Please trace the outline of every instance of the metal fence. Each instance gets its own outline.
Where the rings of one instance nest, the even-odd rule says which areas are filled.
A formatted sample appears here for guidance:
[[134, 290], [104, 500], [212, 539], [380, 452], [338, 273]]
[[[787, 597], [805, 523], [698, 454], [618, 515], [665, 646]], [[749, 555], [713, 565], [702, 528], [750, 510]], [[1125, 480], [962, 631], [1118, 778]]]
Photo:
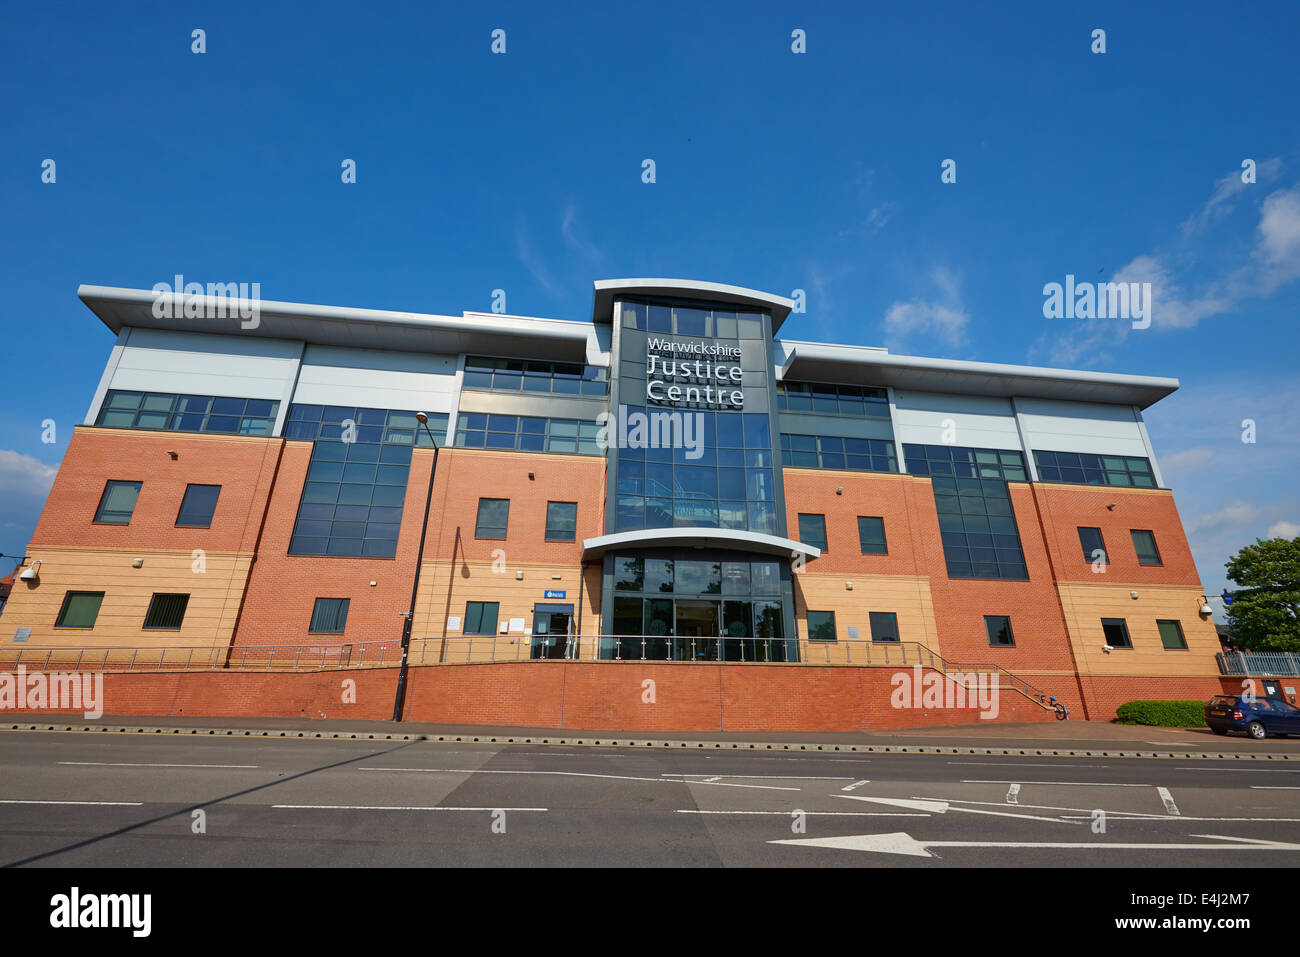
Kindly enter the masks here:
[[1287, 652], [1265, 653], [1222, 652], [1215, 654], [1221, 673], [1225, 675], [1284, 676], [1300, 676], [1300, 656]]
[[[412, 638], [407, 662], [414, 666], [543, 660], [612, 662], [644, 661], [681, 665], [717, 663], [907, 668], [917, 666], [941, 672], [951, 678], [997, 675], [999, 687], [1019, 692], [1048, 707], [1050, 695], [993, 662], [952, 662], [918, 642], [885, 642], [862, 639], [839, 640], [685, 637], [657, 635], [497, 635]], [[177, 671], [318, 671], [394, 667], [401, 663], [401, 642], [393, 640], [323, 645], [308, 644], [233, 646], [56, 647], [0, 645], [0, 671], [12, 671], [21, 666], [31, 671], [156, 672]], [[1294, 655], [1244, 656], [1248, 658], [1289, 659], [1294, 669]], [[1243, 657], [1218, 655], [1225, 674], [1248, 673], [1228, 670], [1223, 659]], [[1298, 672], [1273, 670], [1261, 673], [1294, 674]]]

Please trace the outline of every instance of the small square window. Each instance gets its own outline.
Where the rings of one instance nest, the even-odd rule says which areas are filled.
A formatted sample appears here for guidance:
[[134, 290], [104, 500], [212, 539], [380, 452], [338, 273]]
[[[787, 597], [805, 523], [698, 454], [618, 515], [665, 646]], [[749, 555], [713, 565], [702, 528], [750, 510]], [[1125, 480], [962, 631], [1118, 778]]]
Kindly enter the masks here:
[[990, 647], [1014, 647], [1015, 643], [1013, 636], [1009, 616], [984, 616]]
[[857, 520], [862, 554], [887, 554], [887, 545], [882, 517], [867, 517], [859, 516]]
[[479, 498], [475, 537], [482, 539], [505, 539], [507, 536], [510, 499]]
[[462, 629], [462, 634], [469, 635], [496, 635], [499, 613], [499, 602], [468, 602], [466, 606], [465, 618]]
[[180, 630], [183, 622], [189, 598], [189, 594], [166, 594], [156, 593], [152, 597], [143, 626], [146, 630]]
[[344, 634], [350, 603], [350, 599], [344, 598], [316, 598], [309, 627], [309, 633], [334, 634]]
[[828, 550], [825, 519], [824, 514], [815, 514], [799, 513], [798, 521], [800, 540], [804, 543], [819, 548], [823, 553]]
[[129, 525], [142, 483], [137, 481], [109, 481], [106, 485], [94, 518], [95, 523]]
[[1153, 532], [1149, 530], [1131, 530], [1131, 535], [1140, 566], [1159, 566], [1163, 565]]
[[56, 628], [93, 628], [104, 596], [104, 592], [88, 592], [68, 591], [65, 596], [55, 623]]
[[1115, 648], [1131, 649], [1132, 646], [1125, 619], [1102, 618], [1101, 621], [1106, 645]]
[[896, 642], [900, 641], [896, 613], [890, 612], [869, 612], [872, 641], [891, 642]]
[[1186, 650], [1187, 646], [1180, 622], [1176, 620], [1157, 620], [1157, 625], [1160, 635], [1163, 648], [1167, 650]]
[[545, 537], [545, 541], [551, 541], [574, 542], [576, 537], [577, 503], [573, 502], [547, 502]]
[[808, 640], [813, 641], [837, 641], [834, 611], [813, 611], [809, 610], [807, 614], [807, 622]]
[[188, 484], [175, 524], [179, 527], [210, 527], [221, 489], [220, 485], [208, 485]]

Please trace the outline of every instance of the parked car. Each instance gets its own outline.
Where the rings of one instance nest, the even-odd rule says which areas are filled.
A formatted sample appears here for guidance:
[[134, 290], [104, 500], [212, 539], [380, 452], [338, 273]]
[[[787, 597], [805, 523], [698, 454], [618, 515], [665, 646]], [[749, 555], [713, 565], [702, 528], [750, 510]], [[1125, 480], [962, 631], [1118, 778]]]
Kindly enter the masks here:
[[1270, 735], [1285, 736], [1289, 734], [1300, 735], [1300, 708], [1278, 698], [1260, 696], [1248, 697], [1240, 695], [1216, 695], [1205, 706], [1204, 712], [1206, 723], [1214, 733], [1222, 735], [1232, 731], [1241, 731], [1257, 739], [1262, 739]]

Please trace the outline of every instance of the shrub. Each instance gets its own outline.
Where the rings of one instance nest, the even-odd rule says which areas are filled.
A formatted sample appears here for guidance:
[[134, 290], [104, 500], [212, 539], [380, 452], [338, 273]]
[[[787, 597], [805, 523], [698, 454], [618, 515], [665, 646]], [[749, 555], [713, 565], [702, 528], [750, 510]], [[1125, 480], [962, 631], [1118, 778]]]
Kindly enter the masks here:
[[1116, 723], [1169, 727], [1206, 727], [1204, 716], [1204, 701], [1166, 700], [1135, 700], [1124, 703], [1117, 708]]

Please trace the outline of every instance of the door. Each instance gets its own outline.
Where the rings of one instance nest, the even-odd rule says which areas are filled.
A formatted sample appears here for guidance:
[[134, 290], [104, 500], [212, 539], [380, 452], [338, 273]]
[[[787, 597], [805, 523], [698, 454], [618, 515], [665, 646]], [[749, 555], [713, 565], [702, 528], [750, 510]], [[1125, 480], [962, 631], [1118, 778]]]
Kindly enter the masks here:
[[535, 659], [561, 659], [569, 656], [570, 635], [572, 630], [573, 605], [537, 604], [534, 607], [530, 658]]
[[677, 600], [675, 611], [675, 634], [673, 659], [685, 661], [697, 661], [716, 660], [718, 653], [719, 619], [719, 602], [708, 600]]

